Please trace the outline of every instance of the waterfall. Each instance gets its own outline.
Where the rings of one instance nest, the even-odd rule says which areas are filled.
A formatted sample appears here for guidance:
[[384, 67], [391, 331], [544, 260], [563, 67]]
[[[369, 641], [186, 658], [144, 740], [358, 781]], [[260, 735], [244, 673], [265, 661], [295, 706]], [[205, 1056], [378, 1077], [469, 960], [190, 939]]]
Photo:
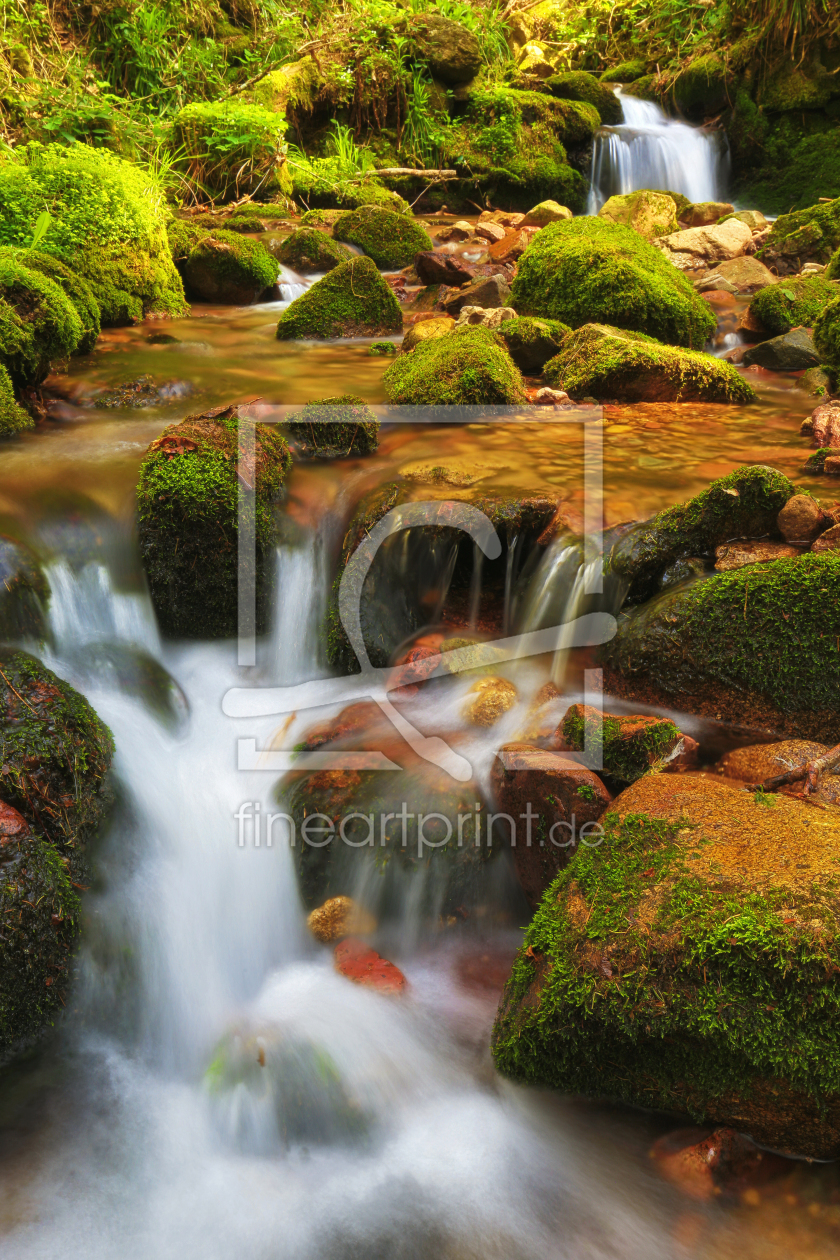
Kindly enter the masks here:
[[617, 93], [622, 105], [624, 122], [618, 126], [600, 128], [594, 140], [588, 213], [595, 214], [610, 196], [645, 189], [659, 189], [683, 194], [692, 202], [720, 200], [724, 181], [727, 153], [725, 139], [720, 132], [711, 132], [667, 117], [657, 104], [625, 95], [618, 89]]

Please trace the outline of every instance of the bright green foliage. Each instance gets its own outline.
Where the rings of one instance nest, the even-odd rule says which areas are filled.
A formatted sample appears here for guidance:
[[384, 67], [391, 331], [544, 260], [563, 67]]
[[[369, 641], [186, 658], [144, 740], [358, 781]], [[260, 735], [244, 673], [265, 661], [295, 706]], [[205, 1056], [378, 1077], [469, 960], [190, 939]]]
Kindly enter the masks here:
[[346, 337], [387, 335], [402, 329], [402, 314], [394, 294], [380, 274], [372, 258], [357, 257], [336, 267], [293, 302], [280, 317], [277, 328], [277, 339], [328, 339]]
[[693, 556], [712, 556], [717, 546], [734, 538], [760, 538], [775, 534], [778, 514], [794, 493], [794, 486], [782, 473], [764, 466], [745, 466], [722, 478], [713, 481], [709, 487], [687, 502], [662, 511], [648, 521], [636, 525], [613, 546], [608, 562], [609, 570], [628, 582], [628, 602], [642, 602], [656, 592], [660, 575], [677, 559]]
[[173, 219], [167, 223], [167, 236], [173, 261], [179, 266], [184, 263], [194, 247], [209, 235], [207, 229], [188, 219]]
[[78, 145], [69, 147], [30, 145], [15, 152], [15, 156], [0, 163], [0, 244], [26, 247], [39, 214], [47, 208], [53, 216], [48, 231], [39, 244], [39, 251], [53, 255], [88, 282], [100, 307], [102, 324], [127, 323], [150, 312], [180, 316], [187, 311], [182, 285], [172, 262], [166, 235], [166, 212], [160, 187], [151, 174], [107, 152]]
[[634, 230], [593, 216], [553, 223], [542, 230], [522, 256], [512, 288], [512, 304], [520, 314], [552, 318], [576, 328], [585, 323], [596, 322], [641, 331], [668, 343], [701, 348], [716, 326], [715, 315], [695, 291], [689, 280]]
[[17, 387], [39, 385], [48, 374], [52, 364], [67, 358], [76, 350], [83, 338], [82, 322], [71, 300], [57, 283], [40, 272], [23, 265], [15, 250], [0, 249], [0, 299], [3, 303], [0, 318], [0, 357]]
[[410, 352], [399, 356], [384, 374], [383, 381], [391, 403], [407, 405], [447, 405], [515, 403], [525, 401], [520, 374], [507, 351], [492, 332], [480, 326], [467, 325], [452, 334], [419, 342]]
[[547, 86], [553, 95], [559, 98], [588, 102], [597, 109], [601, 122], [606, 125], [612, 125], [621, 122], [622, 116], [621, 104], [613, 91], [598, 80], [595, 76], [584, 71], [575, 71], [552, 76], [547, 81]]
[[292, 184], [283, 169], [285, 118], [260, 106], [234, 99], [218, 102], [195, 102], [181, 109], [173, 121], [173, 138], [175, 146], [185, 151], [183, 161], [189, 177], [212, 194], [227, 200], [260, 190], [264, 194], [280, 189], [287, 192]]
[[550, 384], [564, 389], [575, 399], [592, 396], [599, 400], [617, 399], [626, 402], [654, 401], [748, 403], [756, 400], [756, 393], [732, 364], [705, 353], [664, 345], [642, 334], [595, 324], [588, 324], [566, 336], [557, 355], [545, 365], [544, 374]]
[[292, 195], [305, 204], [348, 210], [364, 206], [381, 206], [400, 213], [408, 210], [408, 203], [395, 192], [390, 191], [372, 175], [361, 175], [356, 169], [350, 169], [337, 157], [307, 159], [290, 155], [289, 164]]
[[[238, 530], [240, 495], [237, 467], [240, 457], [238, 409], [234, 406], [202, 416], [193, 416], [166, 430], [150, 447], [141, 467], [137, 495], [140, 548], [152, 598], [162, 632], [175, 637], [234, 637], [238, 628]], [[263, 633], [268, 622], [272, 583], [275, 532], [271, 509], [292, 462], [286, 443], [273, 426], [257, 424], [255, 438], [256, 492], [253, 500], [244, 499], [242, 511], [254, 510], [256, 615], [256, 633]]]
[[24, 430], [34, 428], [34, 421], [30, 414], [21, 406], [15, 400], [11, 379], [5, 367], [0, 364], [0, 437], [11, 437]]
[[558, 353], [563, 337], [570, 331], [568, 326], [554, 320], [546, 320], [525, 316], [504, 321], [499, 325], [498, 335], [505, 344], [512, 359], [523, 373], [540, 373], [547, 362]]
[[431, 250], [433, 246], [431, 239], [423, 227], [408, 215], [377, 207], [362, 207], [343, 216], [336, 222], [333, 232], [335, 240], [357, 245], [383, 270], [396, 270], [412, 263], [417, 253]]
[[17, 253], [17, 260], [30, 270], [38, 272], [54, 281], [64, 292], [74, 306], [82, 324], [82, 336], [76, 348], [75, 353], [88, 353], [95, 346], [100, 330], [100, 307], [91, 287], [85, 279], [56, 258], [39, 250], [25, 250]]
[[189, 290], [206, 300], [247, 304], [257, 300], [264, 291], [271, 288], [277, 282], [278, 268], [276, 259], [262, 243], [235, 232], [215, 230], [196, 243], [183, 265], [184, 278]]
[[822, 275], [810, 275], [804, 277], [786, 278], [777, 284], [770, 285], [757, 293], [750, 304], [750, 313], [756, 317], [771, 336], [784, 334], [794, 327], [811, 327], [830, 301], [840, 296], [840, 287], [827, 281]]
[[323, 231], [316, 228], [305, 227], [298, 230], [283, 242], [276, 255], [280, 262], [300, 273], [315, 272], [327, 272], [351, 258], [351, 251], [335, 241]]
[[304, 455], [327, 459], [372, 453], [378, 446], [379, 422], [361, 398], [350, 394], [322, 399], [306, 404], [301, 410], [290, 415], [287, 420], [288, 431]]
[[829, 303], [815, 322], [813, 331], [815, 347], [823, 362], [835, 378], [840, 377], [840, 295]]

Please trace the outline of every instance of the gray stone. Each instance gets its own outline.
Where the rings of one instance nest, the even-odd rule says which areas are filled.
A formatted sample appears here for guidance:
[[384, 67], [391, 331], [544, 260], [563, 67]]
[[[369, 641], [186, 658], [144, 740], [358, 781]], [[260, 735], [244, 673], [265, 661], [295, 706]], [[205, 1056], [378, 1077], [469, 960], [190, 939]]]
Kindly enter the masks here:
[[757, 365], [773, 371], [788, 372], [803, 370], [819, 366], [821, 360], [815, 350], [812, 335], [803, 329], [797, 328], [770, 340], [751, 347], [745, 354], [742, 361], [745, 366]]

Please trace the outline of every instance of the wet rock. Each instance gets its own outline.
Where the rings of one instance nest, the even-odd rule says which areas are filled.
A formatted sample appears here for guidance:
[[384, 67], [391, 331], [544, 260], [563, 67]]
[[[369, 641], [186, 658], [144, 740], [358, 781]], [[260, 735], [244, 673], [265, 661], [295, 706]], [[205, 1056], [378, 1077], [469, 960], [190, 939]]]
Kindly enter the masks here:
[[407, 987], [407, 981], [402, 972], [392, 963], [381, 956], [364, 942], [354, 937], [350, 937], [336, 946], [334, 953], [336, 970], [355, 983], [374, 989], [379, 992], [394, 996], [403, 993]]
[[307, 926], [318, 941], [325, 944], [334, 943], [348, 936], [368, 935], [375, 931], [377, 924], [376, 919], [347, 896], [338, 896], [329, 899], [320, 906], [310, 912], [307, 919]]
[[464, 718], [470, 725], [482, 728], [488, 728], [496, 724], [502, 716], [513, 708], [519, 699], [516, 687], [509, 680], [499, 677], [484, 677], [473, 684], [465, 699], [462, 711]]
[[194, 246], [183, 265], [183, 275], [188, 289], [197, 297], [206, 301], [238, 305], [246, 305], [256, 302], [265, 291], [273, 287], [277, 280], [278, 268], [274, 258], [261, 242], [245, 239], [238, 233], [221, 230], [207, 235]]
[[521, 258], [533, 238], [533, 234], [539, 229], [526, 229], [517, 232], [507, 233], [503, 239], [490, 246], [489, 255], [491, 261], [512, 263]]
[[751, 256], [742, 256], [717, 263], [711, 272], [695, 283], [695, 287], [702, 288], [724, 287], [717, 278], [729, 285], [734, 293], [750, 294], [777, 283], [777, 279], [766, 266]]
[[677, 560], [688, 557], [712, 557], [717, 547], [734, 539], [763, 539], [775, 533], [778, 514], [795, 491], [792, 483], [777, 470], [756, 466], [747, 466], [713, 482], [706, 490], [686, 503], [663, 511], [649, 521], [634, 525], [614, 544], [609, 557], [610, 571], [628, 582], [628, 602], [639, 603], [657, 593], [660, 575]]
[[677, 232], [676, 204], [668, 194], [644, 190], [610, 197], [597, 213], [599, 217], [631, 227], [647, 240]]
[[571, 756], [522, 743], [509, 743], [496, 754], [491, 771], [491, 792], [496, 808], [513, 820], [515, 831], [505, 822], [517, 875], [529, 904], [535, 909], [545, 891], [568, 861], [581, 837], [597, 839], [596, 823], [611, 799], [610, 794], [598, 776]]
[[594, 707], [575, 703], [568, 710], [555, 738], [556, 746], [567, 751], [586, 752], [609, 778], [625, 783], [634, 781], [654, 768], [662, 769], [682, 752], [682, 734], [670, 719], [647, 716], [616, 716], [603, 713]]
[[812, 545], [811, 550], [816, 553], [828, 551], [837, 552], [840, 548], [840, 524], [835, 524], [818, 536]]
[[318, 400], [304, 405], [302, 409], [289, 415], [286, 422], [289, 435], [294, 442], [296, 458], [334, 459], [370, 454], [377, 449], [379, 437], [379, 421], [362, 398], [348, 394]]
[[[717, 223], [720, 219], [733, 213], [733, 206], [728, 203], [709, 201], [711, 202], [693, 203], [681, 214], [682, 220], [687, 224], [688, 228], [703, 227]], [[743, 218], [736, 220], [743, 223]], [[752, 230], [752, 225], [748, 223], [749, 228]]]
[[603, 820], [605, 840], [598, 848], [578, 848], [534, 917], [506, 988], [492, 1037], [496, 1067], [516, 1080], [691, 1116], [696, 1122], [748, 1131], [756, 1142], [781, 1152], [832, 1160], [840, 1153], [840, 1092], [837, 1087], [834, 974], [838, 927], [835, 869], [840, 853], [840, 810], [830, 806], [820, 812], [791, 797], [762, 798], [709, 775], [647, 775], [616, 798]]
[[498, 210], [491, 211], [483, 211], [479, 217], [478, 224], [491, 223], [497, 224], [507, 229], [516, 229], [521, 226], [525, 217], [524, 213]]
[[553, 320], [545, 320], [532, 317], [518, 317], [507, 321], [500, 327], [499, 334], [505, 343], [512, 358], [521, 371], [527, 374], [536, 374], [541, 372], [547, 362], [559, 352], [562, 340], [569, 331], [567, 326]]
[[[816, 759], [829, 751], [828, 745], [808, 740], [786, 740], [778, 742], [742, 747], [727, 752], [716, 765], [716, 771], [730, 779], [740, 780], [748, 784], [757, 785]], [[823, 772], [820, 776], [816, 790], [811, 795], [811, 800], [836, 804], [840, 803], [840, 774]], [[795, 794], [801, 792], [803, 784], [799, 782], [780, 790]]]
[[498, 274], [493, 276], [483, 277], [475, 280], [469, 285], [452, 294], [448, 294], [444, 300], [444, 307], [447, 315], [456, 316], [464, 306], [473, 306], [486, 309], [508, 307], [510, 303], [511, 290], [504, 275]]
[[828, 263], [833, 253], [840, 245], [840, 198], [819, 204], [778, 217], [773, 224], [768, 238], [759, 255], [761, 261], [783, 275], [799, 272], [806, 262]]
[[772, 371], [785, 372], [793, 372], [819, 366], [820, 359], [815, 349], [812, 336], [805, 329], [797, 328], [787, 333], [750, 347], [742, 358], [745, 366], [756, 365]]
[[472, 325], [481, 326], [494, 331], [500, 328], [504, 322], [516, 319], [516, 312], [510, 307], [501, 307], [489, 309], [471, 306], [465, 306], [460, 310], [456, 323], [456, 327], [461, 327], [465, 325]]
[[414, 16], [410, 22], [410, 30], [417, 56], [426, 63], [433, 77], [448, 85], [456, 85], [468, 82], [477, 74], [482, 64], [481, 48], [477, 37], [464, 26], [435, 12], [430, 12]]
[[767, 336], [778, 336], [800, 327], [811, 328], [829, 303], [840, 294], [840, 287], [817, 276], [806, 276], [789, 279], [769, 285], [757, 293], [750, 305], [750, 310], [760, 325], [767, 329]]
[[822, 509], [816, 500], [805, 494], [798, 494], [791, 497], [780, 512], [777, 521], [779, 531], [787, 543], [805, 545], [813, 542], [829, 523]]
[[806, 420], [802, 422], [800, 429], [802, 435], [811, 437], [814, 445], [821, 448], [830, 447], [840, 447], [840, 402], [830, 402], [819, 405]]
[[[216, 408], [168, 427], [149, 447], [140, 469], [137, 491], [139, 545], [150, 592], [162, 633], [175, 637], [235, 637], [238, 631], [239, 558], [238, 553], [239, 485], [237, 466], [240, 456], [238, 406]], [[255, 424], [256, 503], [254, 577], [256, 596], [256, 633], [265, 633], [271, 605], [276, 539], [270, 511], [292, 462], [285, 442], [273, 425]]]
[[434, 406], [458, 404], [507, 403], [524, 401], [524, 393], [520, 374], [504, 347], [499, 344], [494, 333], [487, 328], [466, 326], [444, 337], [421, 340], [408, 354], [399, 356], [382, 377], [390, 403]]
[[24, 545], [0, 534], [0, 642], [13, 642], [23, 639], [40, 641], [44, 638], [46, 626], [45, 615], [50, 596], [49, 586], [35, 555]]
[[812, 397], [822, 397], [830, 393], [830, 378], [827, 372], [820, 368], [813, 368], [805, 371], [799, 383], [801, 388]]
[[496, 243], [503, 240], [507, 234], [504, 227], [499, 224], [491, 222], [479, 222], [476, 227], [475, 234], [479, 237], [492, 243]]
[[335, 241], [323, 231], [313, 227], [303, 227], [295, 232], [283, 242], [277, 251], [276, 256], [280, 262], [301, 274], [320, 272], [326, 273], [352, 257], [351, 251], [345, 246]]
[[72, 952], [82, 927], [78, 893], [90, 883], [89, 848], [109, 811], [113, 798], [107, 776], [114, 750], [112, 736], [83, 697], [34, 658], [22, 652], [5, 651], [0, 666], [0, 798], [0, 999], [0, 1062], [37, 1040], [54, 1021], [65, 1004], [72, 972]]
[[456, 287], [470, 283], [474, 277], [471, 269], [452, 255], [431, 251], [417, 253], [414, 262], [414, 266], [419, 278], [424, 285], [441, 284]]
[[189, 396], [193, 391], [193, 387], [186, 381], [173, 381], [157, 384], [150, 375], [145, 374], [133, 380], [125, 383], [96, 397], [93, 402], [93, 406], [98, 409], [121, 409], [128, 408], [137, 409], [165, 405]]
[[761, 212], [754, 210], [746, 210], [732, 213], [732, 217], [746, 224], [754, 233], [762, 231], [770, 226], [768, 221]]
[[467, 220], [461, 220], [452, 225], [439, 229], [436, 235], [436, 239], [440, 242], [462, 242], [468, 240], [473, 234], [473, 227]]
[[142, 649], [127, 644], [94, 642], [82, 645], [66, 653], [72, 668], [74, 681], [88, 685], [105, 684], [137, 700], [170, 731], [182, 730], [188, 720], [190, 709], [188, 700], [180, 686], [160, 662]]
[[602, 83], [594, 74], [578, 70], [554, 75], [547, 79], [547, 86], [553, 95], [559, 98], [588, 102], [597, 109], [602, 125], [614, 125], [622, 122], [622, 107], [619, 99], [608, 85]]
[[655, 1142], [650, 1154], [660, 1175], [689, 1197], [700, 1200], [709, 1200], [724, 1194], [733, 1198], [748, 1188], [766, 1184], [789, 1170], [789, 1161], [779, 1156], [763, 1151], [744, 1135], [730, 1128], [720, 1128], [711, 1132], [694, 1129], [684, 1129], [666, 1135]]
[[525, 215], [521, 222], [520, 227], [533, 227], [542, 228], [551, 223], [573, 218], [572, 211], [553, 200], [546, 200], [533, 207]]
[[745, 539], [719, 545], [715, 550], [715, 571], [724, 572], [758, 563], [766, 563], [782, 558], [794, 558], [801, 554], [801, 549], [790, 545], [769, 540], [749, 541]]
[[654, 243], [678, 269], [684, 270], [705, 266], [726, 259], [731, 259], [743, 254], [752, 239], [752, 233], [746, 225], [734, 219], [712, 226], [691, 228], [658, 238]]
[[336, 267], [293, 302], [281, 316], [277, 326], [277, 339], [324, 339], [365, 336], [374, 337], [401, 331], [403, 322], [400, 306], [371, 258], [357, 257]]
[[402, 350], [406, 352], [411, 350], [422, 341], [444, 336], [454, 329], [456, 321], [451, 316], [442, 316], [436, 318], [420, 321], [412, 325], [405, 333], [401, 346]]
[[675, 561], [665, 569], [660, 578], [658, 584], [660, 589], [667, 589], [678, 584], [704, 576], [706, 571], [706, 562], [702, 558], [689, 556]]
[[542, 387], [532, 391], [526, 391], [529, 399], [533, 404], [543, 406], [554, 406], [569, 402], [569, 396], [565, 391], [552, 389], [548, 387]]

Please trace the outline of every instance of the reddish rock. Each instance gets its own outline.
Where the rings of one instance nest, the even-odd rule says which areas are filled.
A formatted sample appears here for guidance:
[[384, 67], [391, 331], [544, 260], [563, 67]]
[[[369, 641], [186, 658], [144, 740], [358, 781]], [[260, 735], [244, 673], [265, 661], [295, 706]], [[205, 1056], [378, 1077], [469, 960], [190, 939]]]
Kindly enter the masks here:
[[819, 448], [840, 446], [840, 403], [836, 402], [820, 404], [802, 424], [800, 430], [801, 434], [810, 436], [814, 445]]
[[836, 551], [840, 550], [840, 524], [836, 524], [820, 535], [813, 543], [811, 549], [814, 552], [829, 551]]
[[782, 1157], [762, 1151], [747, 1137], [730, 1128], [722, 1128], [712, 1131], [691, 1128], [678, 1130], [656, 1141], [650, 1153], [661, 1175], [690, 1197], [703, 1200], [721, 1195], [738, 1196], [746, 1189], [765, 1184], [791, 1170], [790, 1162]]
[[355, 735], [366, 730], [380, 719], [381, 710], [372, 701], [361, 701], [345, 708], [336, 717], [312, 727], [305, 735], [301, 743], [302, 750], [313, 751], [331, 742]]
[[828, 522], [819, 504], [807, 494], [798, 494], [789, 499], [778, 515], [777, 524], [780, 532], [787, 543], [809, 544], [824, 531]]
[[452, 255], [433, 251], [425, 251], [417, 254], [414, 260], [414, 268], [423, 285], [444, 284], [451, 287], [460, 287], [470, 282], [474, 274], [468, 266]]
[[668, 763], [665, 769], [665, 773], [682, 773], [695, 770], [699, 764], [699, 743], [690, 736], [682, 735], [682, 751]]
[[505, 228], [513, 229], [518, 227], [522, 224], [526, 217], [523, 213], [496, 210], [494, 211], [483, 211], [479, 217], [478, 222], [480, 224], [490, 223], [497, 224]]
[[514, 819], [515, 833], [506, 819], [495, 824], [507, 840], [510, 836], [515, 868], [525, 895], [531, 905], [537, 907], [546, 889], [573, 854], [578, 840], [597, 834], [597, 820], [611, 800], [610, 794], [598, 776], [571, 756], [522, 743], [510, 743], [500, 749], [494, 760], [491, 772], [491, 790], [497, 811]]
[[419, 644], [415, 644], [402, 654], [393, 671], [389, 685], [389, 691], [393, 697], [409, 698], [417, 692], [417, 685], [430, 677], [440, 663], [440, 652], [431, 647]]
[[395, 965], [380, 955], [363, 941], [355, 937], [349, 937], [337, 945], [334, 951], [335, 966], [338, 972], [354, 982], [387, 994], [395, 995], [403, 992], [407, 986], [406, 978]]
[[490, 258], [495, 261], [518, 260], [526, 250], [530, 242], [529, 235], [524, 231], [510, 233], [492, 245], [489, 251]]
[[763, 540], [755, 541], [743, 541], [738, 540], [718, 546], [715, 552], [715, 570], [723, 572], [757, 563], [769, 562], [782, 558], [793, 558], [802, 554], [801, 549], [784, 543]]
[[25, 819], [10, 805], [0, 801], [0, 866], [14, 860], [19, 851], [18, 843], [29, 835], [29, 827]]
[[486, 222], [479, 222], [476, 227], [476, 235], [491, 242], [499, 242], [505, 239], [506, 233], [505, 228], [500, 224], [488, 221]]
[[736, 326], [736, 330], [744, 334], [747, 340], [752, 341], [760, 341], [768, 338], [770, 334], [758, 318], [748, 307], [741, 315]]
[[722, 289], [716, 289], [705, 292], [701, 295], [710, 305], [716, 309], [724, 309], [733, 308], [738, 304], [734, 294]]

